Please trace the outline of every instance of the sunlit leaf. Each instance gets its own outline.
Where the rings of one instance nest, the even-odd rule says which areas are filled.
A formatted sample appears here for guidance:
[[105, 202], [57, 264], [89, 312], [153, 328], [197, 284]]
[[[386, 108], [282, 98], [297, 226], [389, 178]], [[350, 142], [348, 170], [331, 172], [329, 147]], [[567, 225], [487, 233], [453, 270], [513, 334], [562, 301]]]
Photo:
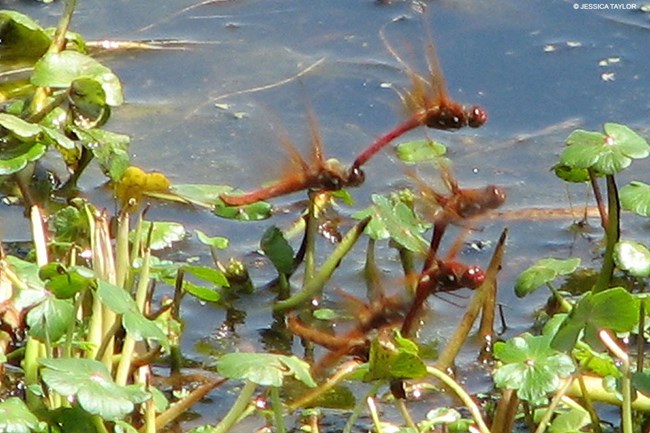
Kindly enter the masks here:
[[89, 229], [88, 220], [85, 214], [81, 212], [76, 206], [67, 206], [58, 211], [51, 217], [50, 222], [55, 232], [57, 241], [64, 242], [76, 242], [87, 238], [87, 234]]
[[16, 116], [0, 112], [0, 126], [9, 131], [16, 137], [25, 140], [35, 139], [42, 131], [41, 125], [30, 123]]
[[527, 333], [517, 337], [513, 338], [505, 342], [495, 342], [494, 351], [495, 357], [504, 364], [494, 372], [495, 384], [500, 388], [516, 390], [519, 398], [530, 402], [534, 402], [544, 397], [548, 394], [558, 389], [561, 383], [561, 379], [571, 374], [575, 368], [570, 357], [551, 348], [550, 344], [551, 336], [535, 336]]
[[650, 147], [644, 139], [625, 126], [607, 122], [604, 126], [605, 133], [576, 130], [568, 138], [566, 147], [561, 157], [561, 163], [571, 167], [586, 169], [591, 168], [602, 174], [615, 174], [630, 165], [632, 159], [646, 158], [650, 151]]
[[270, 386], [281, 387], [285, 376], [292, 376], [301, 381], [310, 387], [315, 387], [316, 385], [309, 372], [310, 368], [309, 364], [294, 356], [290, 356], [266, 353], [257, 353], [240, 352], [236, 353], [229, 353], [223, 356], [219, 359], [217, 367], [219, 374], [232, 379], [245, 379], [262, 386]]
[[227, 238], [216, 236], [218, 237], [209, 237], [203, 232], [199, 230], [195, 230], [198, 239], [202, 244], [219, 249], [223, 249], [227, 248], [229, 244], [229, 240]]
[[637, 181], [633, 181], [620, 189], [619, 193], [620, 203], [622, 208], [633, 212], [641, 216], [650, 217], [650, 185]]
[[97, 160], [105, 174], [114, 182], [118, 182], [123, 176], [129, 166], [130, 157], [128, 153], [130, 138], [128, 135], [120, 134], [98, 128], [87, 129], [71, 126], [70, 129], [78, 136], [81, 143], [85, 148], [89, 149]]
[[650, 276], [650, 250], [644, 245], [638, 242], [632, 241], [621, 241], [616, 244], [614, 248], [614, 260], [618, 268], [623, 270], [636, 277], [642, 277], [644, 278]]
[[427, 250], [428, 244], [420, 234], [423, 230], [423, 227], [412, 209], [400, 201], [394, 204], [386, 197], [379, 195], [373, 195], [372, 200], [377, 211], [377, 216], [392, 239], [410, 251], [417, 252], [424, 254]]
[[560, 275], [570, 274], [576, 270], [580, 263], [580, 258], [564, 259], [545, 258], [540, 260], [520, 274], [515, 284], [515, 292], [518, 297], [523, 297], [531, 293], [540, 287], [552, 281]]
[[294, 253], [292, 248], [287, 241], [281, 230], [274, 226], [271, 226], [264, 234], [260, 242], [260, 247], [265, 254], [271, 261], [280, 274], [289, 274], [293, 271], [294, 265]]
[[134, 405], [140, 403], [148, 398], [147, 394], [134, 387], [124, 387], [116, 385], [105, 365], [98, 361], [85, 359], [62, 359], [41, 359], [41, 364], [45, 367], [42, 371], [42, 379], [52, 390], [65, 397], [74, 397], [83, 409], [92, 414], [98, 415], [106, 420], [114, 420], [123, 418], [134, 410]]
[[[153, 224], [150, 241], [149, 248], [155, 251], [171, 247], [173, 243], [183, 240], [187, 234], [184, 227], [181, 223], [158, 221], [144, 221], [142, 225], [141, 236], [141, 242], [145, 243], [148, 239], [150, 228]], [[134, 232], [132, 232], [131, 237], [133, 241]]]
[[401, 160], [408, 163], [415, 163], [425, 161], [435, 160], [446, 153], [446, 147], [441, 143], [426, 139], [401, 143], [396, 146], [395, 150], [398, 157]]
[[182, 268], [186, 273], [194, 276], [203, 280], [211, 283], [216, 286], [228, 286], [228, 281], [226, 277], [223, 272], [213, 267], [201, 266], [191, 266], [187, 265]]
[[212, 208], [219, 199], [220, 195], [231, 190], [231, 187], [224, 185], [200, 184], [174, 184], [170, 190], [172, 192], [192, 203], [199, 205], [203, 207]]
[[216, 291], [214, 287], [207, 287], [198, 285], [184, 279], [183, 284], [183, 289], [184, 291], [201, 300], [207, 302], [218, 302], [221, 298], [221, 294]]
[[71, 84], [69, 92], [69, 100], [74, 110], [75, 115], [81, 116], [85, 124], [91, 124], [94, 128], [104, 124], [110, 112], [107, 106], [106, 98], [106, 94], [100, 82], [92, 78], [84, 78], [75, 79]]
[[76, 79], [87, 78], [95, 80], [99, 83], [104, 91], [106, 103], [112, 106], [117, 106], [123, 103], [123, 97], [121, 84], [117, 76], [108, 68], [89, 56], [75, 51], [64, 51], [60, 52], [51, 52], [44, 55], [35, 65], [32, 77], [32, 83], [38, 86], [58, 88], [68, 88]]
[[59, 263], [51, 262], [40, 269], [39, 276], [45, 283], [46, 289], [55, 295], [58, 299], [66, 299], [72, 297], [81, 291], [89, 288], [94, 285], [96, 277], [95, 273], [90, 269], [80, 266], [75, 266], [68, 268]]
[[134, 299], [130, 297], [127, 291], [117, 286], [101, 280], [98, 281], [97, 296], [100, 298], [101, 302], [118, 315], [122, 315], [122, 323], [128, 334], [133, 338], [138, 341], [145, 339], [152, 339], [158, 341], [164, 346], [168, 346], [169, 343], [165, 335], [155, 323], [142, 315], [137, 306]]
[[70, 326], [71, 322], [75, 320], [74, 313], [74, 307], [70, 301], [49, 296], [29, 311], [26, 318], [26, 322], [28, 326], [30, 335], [34, 338], [44, 343], [54, 343], [63, 337]]
[[582, 297], [564, 321], [553, 339], [552, 346], [560, 351], [570, 351], [575, 345], [581, 331], [585, 331], [584, 340], [593, 347], [601, 347], [597, 334], [600, 329], [610, 329], [615, 332], [629, 332], [637, 326], [640, 312], [640, 300], [621, 287], [617, 287], [596, 293], [589, 292]]
[[32, 413], [24, 402], [19, 397], [11, 397], [0, 403], [0, 432], [15, 433], [29, 433], [35, 431], [41, 431], [38, 418]]
[[583, 431], [582, 429], [591, 423], [591, 419], [587, 410], [581, 408], [579, 409], [574, 407], [567, 412], [561, 413], [554, 418], [548, 429], [549, 433], [577, 433]]

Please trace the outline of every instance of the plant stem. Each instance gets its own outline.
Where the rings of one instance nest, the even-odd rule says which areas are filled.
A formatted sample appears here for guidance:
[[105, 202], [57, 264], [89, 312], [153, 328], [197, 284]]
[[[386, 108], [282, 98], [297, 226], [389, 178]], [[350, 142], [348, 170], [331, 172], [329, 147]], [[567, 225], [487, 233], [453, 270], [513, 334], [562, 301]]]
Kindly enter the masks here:
[[275, 423], [275, 428], [277, 433], [285, 433], [286, 431], [282, 410], [282, 403], [280, 398], [279, 393], [278, 387], [270, 387], [271, 404], [273, 412]]
[[317, 195], [311, 190], [308, 195], [309, 199], [308, 213], [305, 218], [305, 247], [304, 258], [305, 268], [303, 286], [305, 285], [313, 278], [315, 270], [315, 243], [318, 230], [318, 225], [316, 221], [316, 216], [317, 208], [316, 199]]
[[632, 410], [632, 390], [630, 364], [628, 355], [616, 342], [610, 335], [607, 330], [601, 330], [598, 335], [600, 339], [610, 352], [621, 361], [621, 371], [622, 375], [621, 379], [622, 409], [621, 421], [623, 433], [632, 433], [633, 429]]
[[606, 248], [600, 273], [593, 289], [593, 293], [597, 293], [608, 288], [610, 284], [615, 266], [613, 257], [614, 253], [614, 248], [620, 237], [620, 205], [618, 197], [618, 192], [614, 176], [606, 174], [608, 206], [608, 214], [606, 236]]
[[596, 175], [593, 169], [589, 169], [588, 172], [592, 189], [599, 213], [603, 230], [608, 230], [608, 213], [605, 207], [603, 200], [601, 191], [597, 180]]
[[309, 301], [320, 294], [325, 284], [336, 269], [345, 255], [350, 251], [363, 232], [371, 218], [366, 218], [356, 225], [348, 232], [328, 258], [324, 262], [319, 270], [310, 281], [305, 284], [302, 290], [285, 300], [279, 301], [274, 304], [273, 310], [277, 312], [295, 308], [304, 303]]
[[468, 409], [481, 433], [490, 433], [490, 431], [482, 417], [479, 408], [468, 393], [456, 382], [450, 377], [442, 371], [434, 367], [427, 366], [427, 371], [428, 373], [441, 381], [456, 394], [467, 408]]
[[[342, 433], [351, 433], [354, 426], [354, 424], [361, 414], [364, 407], [364, 400], [359, 400], [355, 406], [347, 421]], [[381, 381], [376, 381], [372, 386], [370, 390], [367, 394], [368, 398], [376, 394], [379, 389], [383, 384]]]
[[570, 379], [556, 392], [548, 407], [547, 407], [537, 428], [534, 433], [544, 433], [546, 430], [551, 419], [554, 414], [556, 408], [560, 402], [562, 398], [566, 393], [570, 386], [573, 380]]
[[245, 411], [258, 385], [250, 381], [246, 380], [244, 386], [235, 402], [223, 419], [216, 425], [212, 431], [212, 433], [226, 433], [232, 428], [240, 417]]

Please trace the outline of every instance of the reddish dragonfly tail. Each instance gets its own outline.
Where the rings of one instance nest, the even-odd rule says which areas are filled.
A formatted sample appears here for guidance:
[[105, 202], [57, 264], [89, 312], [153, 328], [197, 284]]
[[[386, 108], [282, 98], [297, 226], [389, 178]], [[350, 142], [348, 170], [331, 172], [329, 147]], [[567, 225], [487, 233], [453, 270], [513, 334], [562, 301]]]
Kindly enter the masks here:
[[423, 117], [420, 115], [413, 115], [386, 134], [378, 138], [357, 157], [354, 162], [352, 167], [358, 168], [365, 164], [370, 158], [395, 139], [409, 131], [418, 127], [423, 124]]

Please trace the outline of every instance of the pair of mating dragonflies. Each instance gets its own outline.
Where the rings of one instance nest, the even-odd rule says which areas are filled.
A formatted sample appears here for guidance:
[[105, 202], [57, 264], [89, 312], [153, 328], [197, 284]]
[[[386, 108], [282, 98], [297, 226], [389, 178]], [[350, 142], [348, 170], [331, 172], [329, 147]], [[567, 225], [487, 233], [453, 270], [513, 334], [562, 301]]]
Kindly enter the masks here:
[[[310, 163], [304, 160], [291, 142], [285, 138], [281, 139], [296, 169], [283, 179], [263, 188], [244, 194], [225, 194], [220, 197], [228, 206], [242, 206], [303, 190], [330, 191], [359, 186], [366, 179], [362, 166], [397, 138], [414, 129], [423, 126], [434, 129], [451, 131], [466, 127], [481, 127], [488, 117], [480, 106], [467, 107], [453, 100], [448, 92], [432, 38], [425, 46], [428, 71], [422, 76], [400, 58], [386, 39], [382, 28], [380, 35], [388, 50], [404, 68], [411, 86], [399, 93], [408, 117], [387, 133], [378, 138], [359, 154], [350, 167], [346, 169], [336, 160], [325, 160], [315, 117], [310, 111], [308, 116], [311, 135], [312, 154]], [[355, 301], [360, 318], [358, 326], [348, 334], [339, 337], [320, 333], [306, 325], [295, 317], [291, 317], [288, 324], [292, 332], [331, 350], [328, 360], [332, 361], [343, 355], [368, 355], [367, 331], [395, 322], [401, 323], [402, 334], [407, 336], [413, 332], [414, 324], [425, 301], [430, 295], [465, 288], [475, 289], [486, 279], [483, 272], [478, 266], [472, 266], [453, 260], [453, 253], [445, 260], [436, 257], [443, 234], [449, 224], [459, 225], [503, 204], [505, 197], [503, 190], [493, 185], [472, 189], [461, 188], [448, 170], [443, 168], [442, 176], [449, 190], [448, 194], [440, 193], [415, 177], [424, 200], [435, 205], [438, 209], [434, 218], [432, 240], [422, 271], [418, 277], [415, 296], [408, 306], [392, 298], [383, 298], [368, 305]]]
[[475, 128], [483, 125], [487, 119], [485, 111], [479, 106], [467, 107], [453, 100], [448, 92], [432, 38], [425, 46], [428, 69], [426, 76], [419, 74], [399, 56], [386, 39], [383, 27], [379, 34], [389, 51], [403, 67], [410, 81], [410, 88], [398, 93], [409, 116], [387, 133], [378, 138], [362, 152], [358, 156], [349, 168], [345, 168], [336, 159], [324, 160], [323, 147], [315, 117], [311, 111], [308, 116], [311, 136], [312, 160], [306, 161], [285, 135], [281, 140], [289, 155], [293, 169], [282, 179], [252, 192], [240, 194], [222, 194], [221, 199], [227, 206], [242, 206], [303, 190], [326, 191], [333, 191], [361, 185], [366, 180], [362, 166], [391, 142], [408, 132], [421, 126], [442, 130], [456, 130], [467, 126]]

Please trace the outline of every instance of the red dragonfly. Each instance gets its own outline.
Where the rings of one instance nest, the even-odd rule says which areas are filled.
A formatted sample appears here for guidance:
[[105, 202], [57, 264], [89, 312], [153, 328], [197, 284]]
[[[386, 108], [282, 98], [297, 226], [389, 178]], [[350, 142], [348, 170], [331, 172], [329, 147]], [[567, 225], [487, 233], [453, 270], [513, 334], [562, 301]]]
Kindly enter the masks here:
[[343, 356], [352, 356], [363, 361], [368, 361], [371, 338], [370, 333], [374, 330], [379, 330], [396, 327], [403, 319], [403, 314], [407, 306], [398, 296], [391, 297], [381, 296], [367, 304], [354, 296], [341, 293], [345, 302], [355, 315], [356, 323], [351, 330], [341, 335], [335, 335], [311, 327], [293, 315], [288, 317], [287, 324], [288, 329], [294, 334], [330, 350], [314, 367], [315, 372], [323, 371], [333, 365]]
[[468, 288], [473, 290], [479, 287], [485, 279], [485, 275], [480, 267], [473, 265], [468, 265], [451, 259], [445, 260], [436, 260], [420, 275], [417, 283], [415, 296], [402, 324], [401, 331], [402, 335], [406, 337], [410, 336], [415, 322], [418, 317], [426, 299], [431, 295], [446, 292], [451, 292], [464, 288]]
[[410, 89], [399, 93], [407, 113], [411, 115], [388, 133], [378, 138], [357, 157], [352, 166], [352, 170], [357, 169], [367, 162], [370, 158], [395, 139], [411, 130], [424, 125], [430, 128], [445, 130], [456, 130], [468, 126], [474, 128], [482, 126], [487, 120], [487, 115], [483, 108], [476, 106], [467, 107], [455, 101], [449, 95], [430, 31], [427, 27], [428, 41], [425, 47], [428, 67], [428, 75], [424, 76], [419, 74], [400, 57], [386, 39], [383, 26], [380, 32], [380, 36], [388, 50], [404, 68], [411, 83]]
[[227, 206], [242, 206], [307, 189], [318, 191], [334, 191], [349, 187], [355, 187], [361, 185], [365, 179], [365, 173], [358, 167], [347, 170], [335, 159], [324, 160], [322, 149], [322, 142], [315, 117], [310, 110], [308, 114], [310, 128], [312, 152], [311, 159], [311, 164], [304, 160], [294, 145], [288, 138], [286, 134], [281, 134], [281, 142], [288, 152], [292, 168], [286, 177], [271, 184], [254, 191], [237, 195], [223, 194], [219, 197]]
[[435, 206], [433, 220], [434, 228], [431, 242], [427, 257], [424, 264], [424, 271], [433, 264], [443, 236], [449, 224], [460, 225], [466, 225], [469, 221], [501, 206], [506, 201], [506, 195], [503, 189], [492, 184], [482, 188], [461, 188], [448, 166], [440, 165], [441, 177], [451, 193], [447, 195], [441, 194], [413, 173], [408, 173], [417, 183], [424, 201], [427, 206], [431, 205]]

